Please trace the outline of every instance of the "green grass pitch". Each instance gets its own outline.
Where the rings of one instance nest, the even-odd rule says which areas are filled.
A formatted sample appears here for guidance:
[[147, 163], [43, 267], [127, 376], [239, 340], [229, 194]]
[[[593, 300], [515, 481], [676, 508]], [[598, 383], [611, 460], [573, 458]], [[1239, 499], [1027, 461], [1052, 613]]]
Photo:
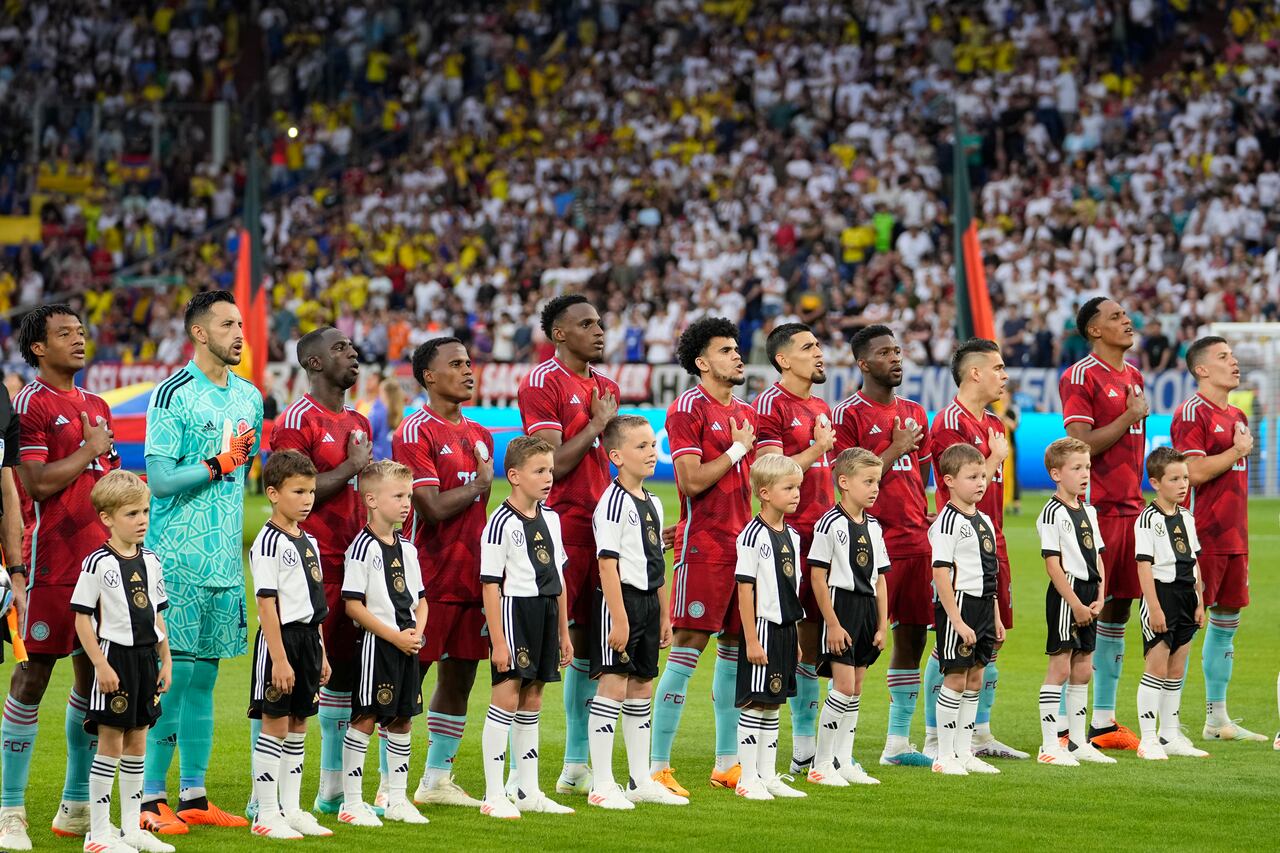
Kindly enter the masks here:
[[[1178, 759], [1152, 766], [1125, 752], [1116, 767], [1050, 768], [1028, 761], [1000, 761], [1000, 777], [942, 778], [922, 769], [876, 767], [885, 732], [888, 697], [884, 683], [885, 655], [867, 677], [855, 754], [882, 785], [872, 788], [822, 789], [804, 784], [808, 799], [751, 804], [707, 785], [713, 754], [710, 660], [695, 675], [672, 759], [678, 777], [693, 793], [687, 808], [644, 806], [625, 813], [601, 812], [575, 797], [576, 816], [533, 815], [509, 824], [460, 808], [426, 808], [430, 826], [357, 829], [336, 825], [335, 837], [282, 844], [256, 839], [246, 830], [198, 828], [174, 841], [182, 853], [275, 848], [337, 850], [344, 845], [395, 850], [424, 846], [466, 850], [507, 849], [608, 850], [612, 849], [759, 850], [790, 848], [917, 849], [947, 847], [1013, 849], [1051, 846], [1079, 849], [1202, 849], [1241, 839], [1274, 839], [1275, 795], [1280, 756], [1269, 744], [1208, 744], [1209, 760]], [[1045, 670], [1043, 600], [1046, 583], [1033, 523], [1045, 495], [1030, 495], [1020, 516], [1008, 516], [1006, 531], [1013, 565], [1016, 625], [1000, 658], [1001, 680], [992, 724], [998, 738], [1034, 753], [1039, 741], [1037, 692]], [[1275, 679], [1280, 653], [1280, 586], [1270, 554], [1280, 545], [1279, 500], [1252, 501], [1253, 605], [1246, 611], [1239, 634], [1230, 709], [1251, 728], [1271, 735], [1276, 729]], [[216, 802], [232, 811], [242, 808], [249, 791], [247, 703], [249, 659], [225, 661], [219, 681], [214, 753], [207, 786]], [[27, 801], [32, 841], [37, 851], [79, 851], [79, 842], [54, 838], [48, 828], [60, 795], [64, 765], [62, 714], [71, 669], [63, 663], [56, 672], [43, 709]], [[471, 701], [468, 728], [456, 763], [458, 780], [475, 796], [483, 792], [479, 737], [489, 696], [483, 669]], [[562, 756], [564, 720], [558, 685], [548, 687], [541, 735], [543, 788], [552, 792]], [[1132, 623], [1119, 703], [1121, 720], [1136, 728], [1135, 691], [1141, 671], [1140, 635]], [[1197, 743], [1203, 721], [1203, 687], [1198, 651], [1193, 655], [1183, 702], [1183, 718]], [[312, 801], [318, 776], [319, 734], [309, 736], [304, 803]], [[410, 788], [416, 785], [425, 760], [427, 730], [424, 718], [416, 726]], [[267, 516], [265, 499], [251, 498], [247, 513], [246, 546]], [[670, 513], [677, 505], [673, 486], [655, 487]], [[783, 767], [791, 747], [785, 711], [779, 761]], [[923, 712], [917, 711], [912, 740], [923, 745]], [[626, 777], [620, 736], [615, 755], [615, 774]], [[0, 668], [6, 686], [12, 662]], [[176, 787], [176, 760], [169, 787]]]

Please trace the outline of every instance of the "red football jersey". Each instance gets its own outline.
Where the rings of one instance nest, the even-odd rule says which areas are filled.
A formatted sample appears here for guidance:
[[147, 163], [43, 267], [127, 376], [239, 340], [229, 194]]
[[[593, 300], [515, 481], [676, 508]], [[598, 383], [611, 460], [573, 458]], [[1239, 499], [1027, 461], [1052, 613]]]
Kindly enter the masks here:
[[[775, 447], [788, 456], [796, 456], [812, 446], [815, 426], [819, 417], [825, 417], [830, 424], [830, 410], [825, 400], [815, 396], [803, 399], [791, 393], [778, 382], [757, 396], [754, 407], [757, 417], [756, 448]], [[834, 486], [831, 476], [830, 465], [833, 457], [829, 453], [824, 455], [804, 473], [800, 502], [797, 512], [786, 520], [807, 540], [811, 538], [814, 526], [821, 517], [834, 504]]]
[[[989, 411], [984, 411], [980, 420], [975, 418], [956, 398], [951, 403], [936, 415], [931, 428], [931, 443], [935, 458], [939, 458], [948, 447], [958, 443], [967, 443], [977, 448], [985, 458], [989, 458], [992, 452], [988, 442], [988, 430], [994, 430], [997, 435], [1005, 435], [1003, 423], [997, 415]], [[977, 508], [991, 518], [1002, 553], [1005, 545], [1002, 532], [1004, 495], [1003, 482], [1003, 465], [996, 472]], [[949, 491], [940, 475], [935, 470], [936, 498], [936, 508], [939, 512], [949, 499]]]
[[[712, 486], [697, 497], [687, 497], [680, 491], [680, 517], [675, 533], [674, 550], [676, 563], [693, 562], [732, 565], [737, 560], [736, 539], [753, 517], [749, 476], [754, 452], [749, 452]], [[694, 455], [705, 462], [720, 458], [733, 443], [729, 421], [757, 423], [755, 410], [734, 396], [727, 406], [722, 405], [699, 385], [681, 394], [667, 409], [666, 428], [673, 462], [683, 456]]]
[[918, 403], [895, 395], [892, 405], [881, 405], [857, 392], [836, 406], [833, 415], [836, 436], [835, 455], [850, 447], [861, 447], [879, 455], [885, 451], [891, 442], [896, 418], [905, 424], [912, 419], [924, 429], [920, 445], [916, 450], [900, 457], [882, 474], [879, 497], [872, 508], [884, 530], [886, 547], [892, 558], [925, 556], [932, 553], [928, 539], [927, 500], [920, 469], [930, 464], [933, 456], [926, 412]]
[[[274, 422], [271, 438], [271, 449], [276, 450], [290, 449], [299, 451], [311, 459], [319, 473], [330, 471], [346, 462], [348, 437], [356, 430], [363, 431], [366, 441], [371, 441], [371, 427], [367, 418], [348, 405], [340, 412], [331, 412], [308, 394], [291, 403]], [[322, 569], [328, 582], [340, 582], [343, 576], [345, 551], [365, 524], [366, 514], [353, 477], [348, 485], [324, 502], [316, 504], [300, 527], [319, 542]]]
[[[91, 462], [67, 487], [43, 501], [35, 502], [27, 494], [17, 477], [24, 522], [23, 550], [32, 585], [74, 585], [79, 577], [84, 558], [104, 544], [110, 533], [99, 520], [90, 500], [91, 489], [108, 472], [119, 466], [119, 458], [113, 451]], [[36, 379], [19, 392], [13, 402], [20, 421], [20, 461], [55, 462], [73, 455], [84, 443], [80, 413], [86, 413], [93, 424], [101, 417], [111, 424], [110, 408], [102, 399], [77, 387], [67, 393]]]
[[[620, 386], [591, 366], [589, 378], [579, 377], [554, 357], [534, 368], [523, 380], [518, 391], [518, 402], [525, 433], [531, 435], [544, 429], [559, 430], [565, 442], [586, 428], [591, 418], [591, 397], [593, 389], [602, 397], [609, 393], [620, 399]], [[568, 543], [593, 545], [592, 516], [599, 500], [613, 477], [605, 448], [597, 439], [572, 473], [554, 484], [547, 503], [561, 518], [563, 540]]]
[[[463, 512], [439, 524], [428, 523], [412, 511], [405, 524], [408, 537], [417, 547], [428, 602], [479, 603], [482, 599], [482, 585], [480, 581], [480, 547], [486, 520], [487, 502], [480, 496]], [[413, 488], [436, 486], [442, 492], [471, 483], [477, 476], [476, 444], [483, 444], [493, 459], [494, 440], [487, 429], [465, 417], [456, 425], [425, 407], [404, 420], [391, 440], [393, 459], [410, 467], [414, 475]]]
[[[1142, 373], [1127, 363], [1119, 372], [1091, 354], [1068, 369], [1060, 378], [1059, 389], [1063, 408], [1064, 426], [1079, 422], [1093, 426], [1105, 426], [1120, 417], [1127, 405], [1127, 391], [1132, 386], [1142, 393], [1144, 387]], [[1127, 433], [1103, 453], [1093, 456], [1088, 500], [1102, 515], [1137, 516], [1145, 506], [1141, 486], [1144, 480], [1145, 438], [1144, 420], [1130, 426]]]
[[[1248, 458], [1239, 460], [1228, 470], [1191, 491], [1188, 506], [1195, 515], [1197, 534], [1204, 553], [1215, 555], [1240, 555], [1248, 553]], [[1248, 425], [1244, 412], [1231, 404], [1221, 409], [1198, 393], [1180, 406], [1172, 420], [1171, 439], [1174, 447], [1188, 456], [1214, 456], [1232, 448], [1237, 425]]]

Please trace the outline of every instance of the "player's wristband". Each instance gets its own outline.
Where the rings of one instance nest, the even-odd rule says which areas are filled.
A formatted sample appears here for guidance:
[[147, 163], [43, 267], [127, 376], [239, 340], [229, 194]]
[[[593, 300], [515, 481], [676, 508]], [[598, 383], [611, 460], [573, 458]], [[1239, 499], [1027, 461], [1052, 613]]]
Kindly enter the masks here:
[[23, 575], [25, 577], [29, 575], [27, 564], [19, 563], [7, 567], [7, 570], [10, 575], [19, 574]]
[[747, 448], [740, 442], [734, 442], [725, 453], [731, 460], [735, 464], [741, 460], [748, 452]]

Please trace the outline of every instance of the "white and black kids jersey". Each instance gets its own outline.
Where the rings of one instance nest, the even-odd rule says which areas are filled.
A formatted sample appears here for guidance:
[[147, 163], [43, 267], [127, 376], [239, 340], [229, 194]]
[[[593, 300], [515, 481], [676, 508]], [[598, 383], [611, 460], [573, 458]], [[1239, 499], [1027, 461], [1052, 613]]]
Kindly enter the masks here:
[[1043, 557], [1058, 556], [1063, 569], [1068, 578], [1089, 582], [1100, 581], [1100, 555], [1104, 548], [1095, 507], [1082, 502], [1074, 509], [1054, 495], [1048, 501], [1037, 520], [1037, 524]]
[[864, 595], [875, 595], [878, 576], [890, 569], [890, 562], [881, 526], [875, 518], [864, 511], [862, 522], [856, 521], [838, 504], [823, 515], [815, 525], [813, 539], [808, 558], [809, 571], [819, 567], [828, 571], [827, 582], [829, 586]]
[[605, 490], [594, 512], [592, 522], [598, 557], [617, 558], [621, 583], [644, 592], [658, 590], [665, 582], [665, 562], [662, 543], [663, 511], [660, 500], [646, 490], [642, 499], [632, 495], [615, 479]]
[[107, 544], [86, 556], [71, 599], [72, 611], [93, 615], [97, 637], [124, 646], [143, 646], [156, 644], [166, 638], [157, 626], [155, 615], [168, 607], [160, 561], [152, 551], [139, 547], [134, 557], [122, 557]]
[[1137, 562], [1147, 561], [1152, 564], [1153, 576], [1156, 581], [1167, 583], [1173, 582], [1191, 584], [1195, 583], [1195, 565], [1200, 548], [1193, 515], [1187, 509], [1179, 507], [1173, 515], [1167, 515], [1153, 502], [1144, 509], [1135, 523], [1135, 546]]
[[256, 596], [275, 599], [279, 620], [282, 625], [292, 624], [319, 625], [327, 618], [328, 609], [323, 586], [323, 576], [319, 560], [319, 548], [317, 540], [305, 531], [293, 536], [269, 521], [260, 532], [251, 547], [250, 562]]
[[407, 540], [396, 534], [392, 544], [385, 543], [365, 527], [360, 532], [346, 551], [342, 595], [344, 599], [361, 600], [373, 616], [385, 624], [395, 626], [398, 631], [416, 627], [415, 610], [419, 599], [424, 597], [423, 583], [416, 548]]
[[488, 519], [482, 536], [480, 573], [482, 582], [499, 584], [503, 595], [509, 597], [559, 596], [564, 588], [563, 570], [568, 560], [562, 542], [560, 518], [557, 513], [539, 503], [533, 518], [525, 517], [504, 501]]
[[988, 516], [978, 509], [971, 515], [965, 515], [948, 502], [942, 509], [929, 529], [928, 535], [932, 551], [932, 563], [934, 568], [949, 568], [954, 592], [983, 597], [996, 596], [998, 565], [994, 528]]
[[783, 531], [776, 531], [757, 516], [750, 521], [736, 539], [737, 557], [735, 575], [737, 581], [753, 583], [755, 587], [755, 616], [780, 625], [797, 622], [804, 616], [798, 593], [800, 581], [800, 536], [790, 525], [785, 525]]

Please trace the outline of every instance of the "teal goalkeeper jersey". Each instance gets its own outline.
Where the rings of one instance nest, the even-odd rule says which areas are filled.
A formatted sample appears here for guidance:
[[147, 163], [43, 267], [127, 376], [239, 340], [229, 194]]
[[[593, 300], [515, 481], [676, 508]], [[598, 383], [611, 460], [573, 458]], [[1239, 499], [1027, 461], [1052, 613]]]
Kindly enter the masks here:
[[165, 568], [166, 580], [205, 587], [234, 587], [244, 585], [242, 561], [245, 487], [249, 464], [211, 481], [203, 461], [228, 449], [231, 436], [251, 427], [257, 432], [252, 454], [257, 455], [262, 433], [263, 400], [255, 385], [231, 373], [226, 386], [215, 385], [192, 361], [154, 389], [147, 411], [145, 454], [153, 494], [146, 546], [157, 554]]

